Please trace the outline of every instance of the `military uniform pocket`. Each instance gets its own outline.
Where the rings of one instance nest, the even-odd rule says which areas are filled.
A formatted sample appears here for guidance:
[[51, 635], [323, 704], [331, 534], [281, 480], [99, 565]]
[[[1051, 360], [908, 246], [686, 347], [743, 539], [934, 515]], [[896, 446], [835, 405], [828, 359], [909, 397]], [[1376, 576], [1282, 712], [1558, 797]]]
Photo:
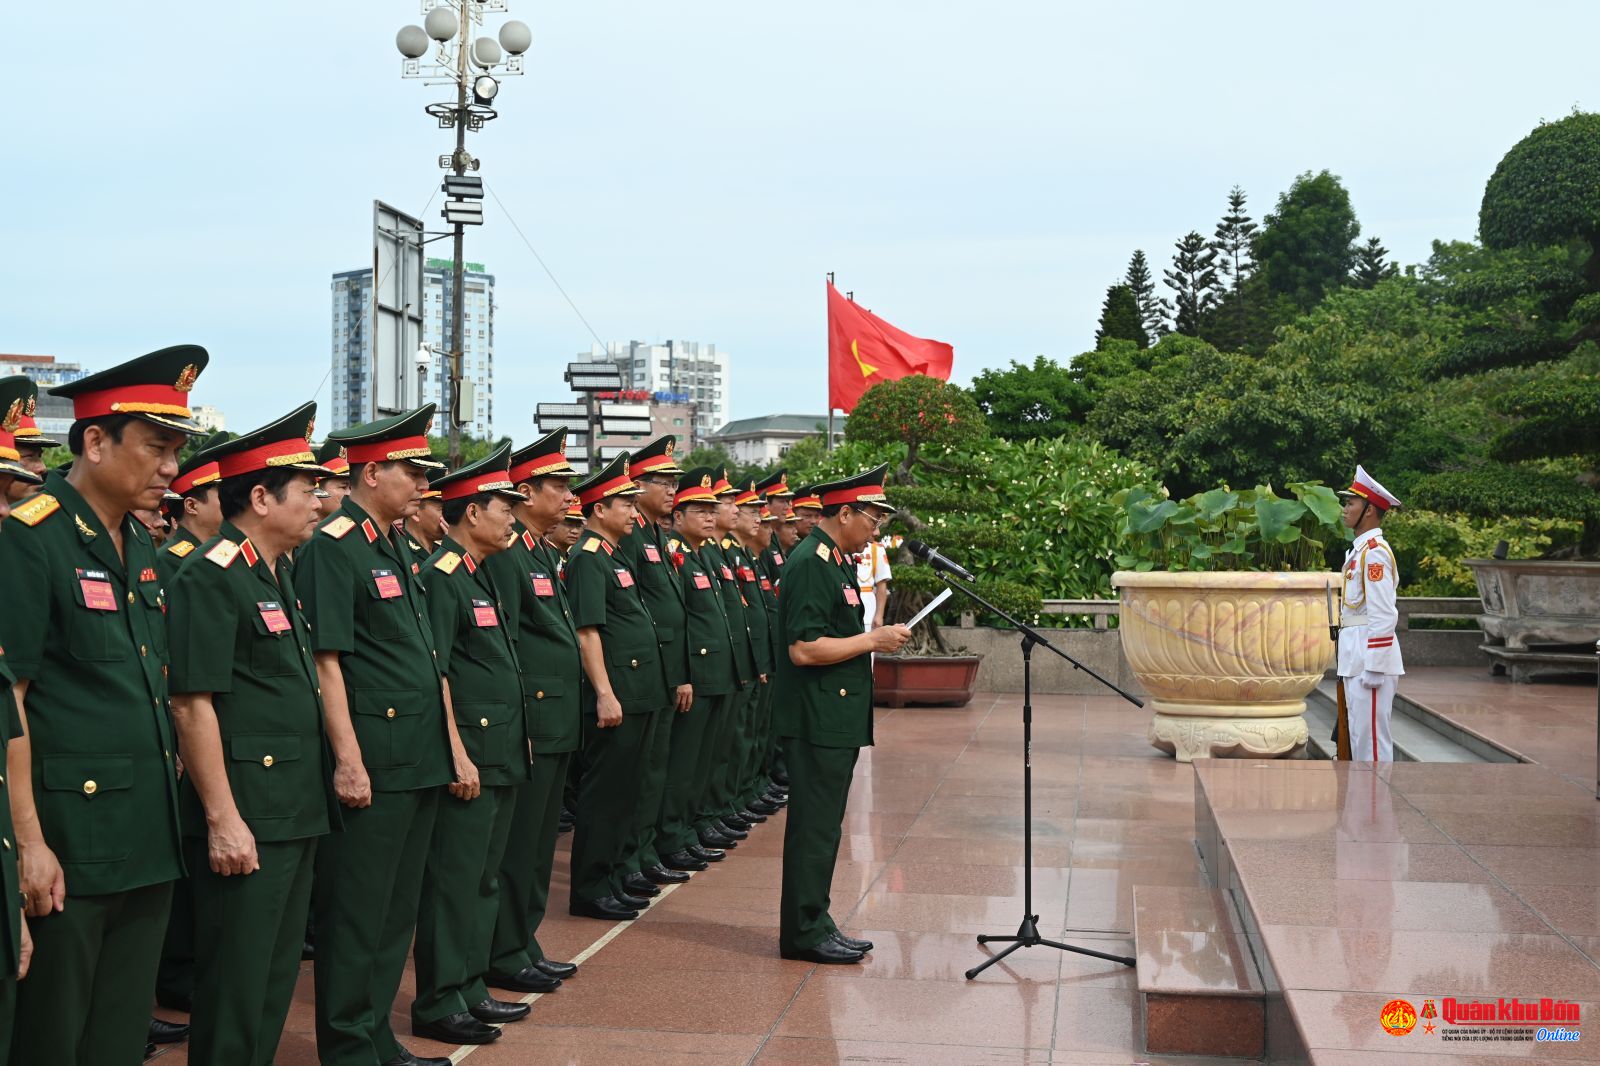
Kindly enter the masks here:
[[388, 769], [412, 767], [421, 763], [421, 752], [426, 743], [422, 694], [416, 690], [358, 690], [350, 691], [352, 718], [364, 764], [369, 768]]
[[253, 619], [254, 637], [251, 642], [251, 668], [257, 676], [281, 676], [293, 674], [295, 670], [296, 636], [291, 629], [273, 633], [258, 611]]
[[458, 731], [467, 754], [476, 767], [489, 769], [501, 769], [508, 765], [508, 750], [512, 719], [512, 708], [504, 702], [472, 702], [455, 703], [454, 708]]
[[298, 815], [308, 796], [321, 803], [322, 792], [296, 787], [297, 764], [301, 758], [302, 739], [298, 734], [237, 734], [229, 740], [229, 776], [236, 804], [243, 818], [264, 820], [288, 818]]
[[127, 622], [121, 617], [121, 609], [130, 605], [118, 600], [116, 610], [99, 610], [90, 608], [86, 603], [81, 581], [74, 581], [72, 587], [78, 609], [72, 612], [69, 623], [68, 646], [73, 658], [80, 661], [115, 661], [124, 657], [128, 638]]
[[77, 863], [118, 862], [129, 856], [135, 836], [135, 806], [129, 792], [133, 782], [133, 759], [131, 755], [104, 754], [54, 755], [42, 755], [42, 816], [48, 844], [62, 862]]

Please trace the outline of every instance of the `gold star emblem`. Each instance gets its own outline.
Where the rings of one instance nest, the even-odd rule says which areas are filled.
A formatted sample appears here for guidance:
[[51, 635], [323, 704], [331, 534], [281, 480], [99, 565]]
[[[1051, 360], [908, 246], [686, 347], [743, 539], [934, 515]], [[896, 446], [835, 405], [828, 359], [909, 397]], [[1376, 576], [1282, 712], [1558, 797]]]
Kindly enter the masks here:
[[669, 438], [665, 445], [665, 455], [670, 458], [674, 453], [675, 444], [674, 440]]
[[712, 487], [713, 483], [711, 475], [707, 474], [702, 476], [701, 483], [700, 481], [701, 487], [708, 489]]
[[173, 387], [178, 391], [186, 393], [191, 391], [199, 375], [199, 369], [193, 364], [188, 364], [183, 368]]
[[24, 402], [21, 398], [11, 403], [4, 416], [0, 421], [0, 430], [7, 432], [13, 432], [18, 426], [24, 410]]

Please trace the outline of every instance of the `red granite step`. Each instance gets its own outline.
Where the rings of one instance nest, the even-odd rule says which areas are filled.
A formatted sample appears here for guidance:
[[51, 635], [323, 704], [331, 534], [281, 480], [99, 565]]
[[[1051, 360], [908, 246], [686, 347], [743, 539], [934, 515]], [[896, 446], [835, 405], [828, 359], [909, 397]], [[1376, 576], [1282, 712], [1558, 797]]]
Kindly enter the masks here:
[[1259, 1058], [1265, 1051], [1264, 989], [1256, 965], [1224, 894], [1208, 888], [1135, 886], [1133, 890], [1134, 934], [1146, 1050], [1153, 1053]]

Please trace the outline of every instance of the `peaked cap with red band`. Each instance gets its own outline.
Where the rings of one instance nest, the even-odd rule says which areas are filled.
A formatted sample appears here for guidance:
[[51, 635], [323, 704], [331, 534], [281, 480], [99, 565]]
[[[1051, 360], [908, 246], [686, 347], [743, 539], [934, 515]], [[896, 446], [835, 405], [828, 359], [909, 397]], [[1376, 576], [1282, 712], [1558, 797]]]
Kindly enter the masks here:
[[509, 476], [515, 485], [542, 477], [556, 477], [575, 478], [580, 476], [579, 472], [570, 465], [565, 453], [567, 429], [559, 428], [511, 455]]
[[209, 450], [228, 440], [230, 435], [225, 432], [217, 432], [204, 441], [179, 468], [177, 475], [169, 486], [169, 493], [174, 494], [179, 498], [220, 480], [220, 473], [214, 459], [208, 454]]
[[524, 497], [516, 490], [510, 474], [511, 446], [509, 442], [505, 442], [484, 458], [453, 472], [439, 476], [432, 483], [433, 488], [439, 490], [445, 503], [486, 494], [521, 503]]
[[51, 395], [70, 399], [73, 404], [75, 421], [117, 415], [128, 415], [164, 428], [192, 435], [206, 432], [193, 419], [189, 403], [191, 390], [210, 360], [207, 351], [198, 345], [177, 345], [139, 357], [106, 370], [50, 389]]
[[640, 489], [625, 473], [630, 457], [628, 452], [621, 452], [603, 467], [574, 488], [580, 502], [580, 507], [585, 507], [613, 497], [639, 495]]
[[676, 445], [676, 437], [670, 433], [646, 444], [631, 454], [628, 473], [631, 478], [639, 478], [648, 474], [681, 475], [686, 472], [677, 465], [674, 456]]
[[761, 498], [754, 479], [749, 479], [737, 488], [737, 494], [733, 502], [738, 506], [760, 506]]
[[36, 384], [24, 374], [0, 379], [0, 473], [33, 485], [42, 484], [42, 479], [22, 466], [16, 444], [15, 434], [24, 412], [34, 400], [37, 389]]
[[714, 504], [718, 502], [714, 489], [715, 473], [710, 467], [699, 467], [686, 472], [679, 478], [678, 487], [674, 501], [674, 509], [679, 508], [689, 503], [703, 503]]
[[331, 476], [349, 478], [349, 463], [344, 446], [336, 441], [328, 440], [316, 452], [317, 461], [321, 465], [332, 472]]
[[792, 508], [796, 510], [801, 509], [821, 510], [823, 505], [816, 493], [816, 486], [801, 488], [793, 498]]
[[568, 508], [563, 520], [576, 522], [581, 524], [586, 521], [582, 511], [582, 504], [574, 504]]
[[1339, 492], [1340, 496], [1362, 498], [1373, 504], [1381, 512], [1386, 512], [1392, 509], [1400, 509], [1402, 505], [1399, 500], [1366, 472], [1362, 466], [1358, 464], [1355, 476], [1350, 487]]
[[781, 469], [756, 483], [755, 488], [763, 499], [775, 498], [784, 499], [794, 498], [795, 493], [787, 484], [787, 473], [785, 469]]
[[328, 442], [343, 444], [351, 468], [372, 462], [402, 461], [426, 469], [442, 469], [444, 464], [433, 460], [427, 436], [437, 405], [429, 402], [413, 411], [329, 433]]
[[317, 406], [314, 402], [302, 405], [271, 423], [232, 439], [208, 447], [196, 455], [196, 459], [215, 463], [220, 478], [224, 480], [269, 470], [284, 469], [307, 473], [319, 477], [331, 474], [325, 466], [318, 464], [308, 439], [312, 431]]
[[717, 467], [714, 471], [715, 476], [713, 490], [714, 494], [719, 497], [727, 495], [735, 495], [740, 491], [731, 484], [725, 467]]
[[18, 443], [42, 449], [63, 446], [64, 442], [45, 436], [35, 420], [36, 406], [36, 396], [30, 395], [26, 401], [17, 427], [14, 434]]
[[884, 489], [888, 468], [888, 463], [842, 480], [820, 484], [814, 487], [813, 491], [820, 499], [822, 507], [871, 505], [892, 514], [897, 510], [889, 504]]

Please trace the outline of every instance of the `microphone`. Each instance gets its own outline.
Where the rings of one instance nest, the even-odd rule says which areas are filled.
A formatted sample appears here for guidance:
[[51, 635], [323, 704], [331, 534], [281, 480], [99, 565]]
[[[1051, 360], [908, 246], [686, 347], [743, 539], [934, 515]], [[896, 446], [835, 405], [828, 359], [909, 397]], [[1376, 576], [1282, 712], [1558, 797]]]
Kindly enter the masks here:
[[913, 556], [926, 562], [935, 569], [953, 574], [967, 581], [976, 581], [975, 577], [967, 570], [932, 547], [918, 540], [909, 539], [903, 543]]

